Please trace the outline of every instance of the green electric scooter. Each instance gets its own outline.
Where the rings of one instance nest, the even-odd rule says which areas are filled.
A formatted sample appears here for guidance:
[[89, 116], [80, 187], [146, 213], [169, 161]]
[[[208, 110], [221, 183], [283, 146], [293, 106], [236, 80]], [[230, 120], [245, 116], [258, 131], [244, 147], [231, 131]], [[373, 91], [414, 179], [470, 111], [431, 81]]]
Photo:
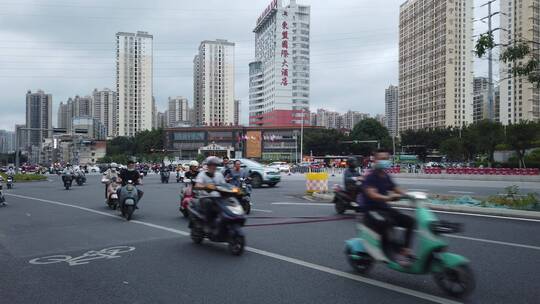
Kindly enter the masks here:
[[[415, 209], [415, 213], [417, 228], [417, 240], [418, 244], [415, 257], [409, 267], [403, 267], [393, 260], [393, 256], [402, 248], [398, 241], [391, 240], [393, 231], [389, 231], [390, 241], [383, 247], [381, 243], [381, 236], [364, 224], [359, 224], [359, 237], [347, 240], [345, 252], [349, 262], [356, 272], [363, 274], [367, 273], [376, 261], [385, 262], [390, 269], [411, 274], [432, 274], [438, 286], [450, 295], [456, 297], [463, 297], [471, 293], [475, 286], [475, 280], [469, 264], [469, 260], [462, 256], [447, 252], [448, 243], [442, 238], [441, 234], [455, 233], [460, 231], [460, 224], [438, 221], [434, 214], [424, 204], [428, 201], [426, 194], [419, 192], [410, 192], [403, 198], [409, 200]], [[370, 214], [370, 218], [384, 220], [379, 214]]]

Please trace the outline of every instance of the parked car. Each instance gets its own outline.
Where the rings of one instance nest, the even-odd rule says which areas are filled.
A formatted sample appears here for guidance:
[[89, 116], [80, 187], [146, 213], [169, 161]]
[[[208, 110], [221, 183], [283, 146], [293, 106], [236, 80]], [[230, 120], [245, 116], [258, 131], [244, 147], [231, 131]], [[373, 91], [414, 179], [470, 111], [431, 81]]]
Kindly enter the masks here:
[[281, 171], [282, 172], [289, 172], [291, 168], [290, 165], [285, 162], [273, 162], [269, 164], [268, 167], [275, 168]]
[[253, 188], [258, 188], [263, 185], [267, 185], [273, 187], [277, 185], [281, 180], [281, 174], [280, 170], [275, 168], [263, 165], [255, 161], [248, 159], [238, 159], [241, 163], [242, 167], [249, 172], [249, 175], [251, 179], [251, 184]]

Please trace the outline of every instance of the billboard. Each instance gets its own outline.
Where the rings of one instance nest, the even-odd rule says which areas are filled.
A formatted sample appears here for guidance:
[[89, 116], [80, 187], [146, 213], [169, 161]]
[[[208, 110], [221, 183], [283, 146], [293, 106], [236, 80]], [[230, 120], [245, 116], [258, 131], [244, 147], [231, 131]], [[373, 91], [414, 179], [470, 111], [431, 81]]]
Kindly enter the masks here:
[[261, 158], [262, 154], [262, 132], [260, 131], [250, 131], [246, 132], [245, 140], [246, 144], [246, 157], [249, 158]]

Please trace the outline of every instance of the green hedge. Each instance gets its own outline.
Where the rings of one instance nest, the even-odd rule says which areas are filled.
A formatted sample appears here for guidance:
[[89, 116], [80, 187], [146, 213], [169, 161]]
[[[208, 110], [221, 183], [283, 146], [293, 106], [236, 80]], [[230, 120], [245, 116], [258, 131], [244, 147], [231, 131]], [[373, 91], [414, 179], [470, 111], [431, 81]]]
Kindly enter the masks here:
[[[42, 181], [47, 179], [47, 177], [46, 176], [37, 174], [16, 174], [14, 178], [15, 178], [15, 182], [23, 182]], [[4, 179], [4, 181], [5, 181], [7, 177], [4, 173], [0, 173], [0, 177], [1, 175]]]

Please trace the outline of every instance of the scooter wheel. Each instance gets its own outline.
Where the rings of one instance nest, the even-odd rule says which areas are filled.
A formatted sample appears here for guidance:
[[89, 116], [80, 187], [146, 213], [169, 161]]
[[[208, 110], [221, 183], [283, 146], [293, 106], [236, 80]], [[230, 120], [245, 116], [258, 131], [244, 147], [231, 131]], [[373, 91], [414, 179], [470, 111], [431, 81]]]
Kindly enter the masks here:
[[356, 272], [360, 274], [365, 274], [369, 272], [369, 271], [372, 267], [374, 262], [373, 258], [366, 253], [356, 253], [354, 254], [360, 258], [353, 258], [352, 256], [353, 254], [350, 248], [347, 248], [345, 251], [346, 256], [349, 263]]
[[195, 244], [200, 244], [203, 242], [204, 238], [201, 231], [200, 231], [196, 228], [192, 228], [190, 234], [190, 236], [192, 240]]
[[244, 236], [238, 235], [231, 237], [229, 241], [229, 250], [232, 254], [237, 256], [241, 255], [244, 251], [245, 244], [245, 240]]
[[344, 205], [339, 199], [335, 198], [334, 198], [333, 202], [334, 204], [336, 213], [341, 215], [345, 213], [346, 209]]
[[447, 293], [451, 296], [461, 298], [466, 296], [474, 290], [475, 286], [475, 281], [473, 273], [470, 267], [466, 265], [462, 265], [452, 268], [445, 268], [440, 272], [434, 273], [433, 277], [437, 285]]
[[188, 218], [189, 216], [188, 210], [181, 208], [181, 210], [180, 210], [184, 217], [184, 218]]

